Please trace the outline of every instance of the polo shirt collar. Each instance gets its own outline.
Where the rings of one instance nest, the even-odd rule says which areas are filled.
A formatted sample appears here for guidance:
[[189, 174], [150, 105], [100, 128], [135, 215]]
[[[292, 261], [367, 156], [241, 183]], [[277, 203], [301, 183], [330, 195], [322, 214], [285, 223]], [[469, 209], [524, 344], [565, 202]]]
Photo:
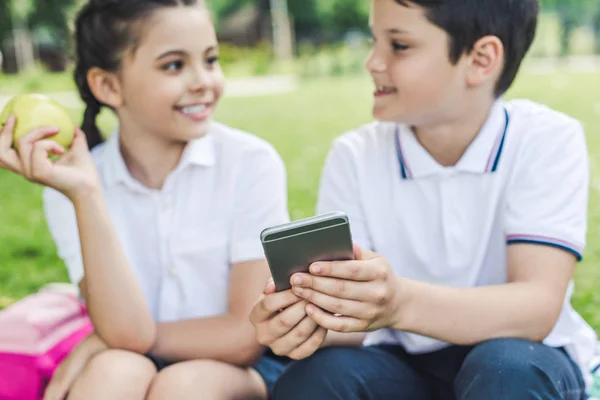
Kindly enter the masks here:
[[[495, 172], [498, 167], [501, 157], [510, 120], [508, 112], [503, 101], [499, 100], [493, 104], [487, 119], [479, 133], [458, 162], [453, 168], [463, 172], [485, 174]], [[416, 179], [438, 174], [448, 168], [440, 165], [420, 143], [408, 125], [398, 124], [395, 129], [395, 143], [399, 164], [401, 177], [406, 180]]]
[[[119, 184], [125, 184], [132, 188], [140, 188], [143, 186], [133, 178], [126, 166], [120, 150], [119, 137], [119, 131], [117, 128], [104, 145], [102, 157], [102, 162], [104, 166], [104, 179], [107, 186]], [[207, 167], [213, 166], [215, 162], [215, 147], [214, 134], [209, 131], [206, 135], [200, 138], [191, 140], [186, 147], [179, 163], [175, 170], [178, 171], [183, 169], [190, 165], [195, 165]]]

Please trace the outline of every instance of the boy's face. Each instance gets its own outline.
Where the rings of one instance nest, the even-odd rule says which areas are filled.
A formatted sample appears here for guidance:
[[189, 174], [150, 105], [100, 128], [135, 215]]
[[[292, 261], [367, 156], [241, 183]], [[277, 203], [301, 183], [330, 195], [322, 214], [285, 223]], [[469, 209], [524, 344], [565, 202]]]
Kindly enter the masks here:
[[446, 32], [428, 21], [423, 8], [411, 3], [409, 7], [402, 6], [394, 0], [372, 0], [370, 25], [375, 41], [366, 66], [373, 78], [375, 87], [373, 114], [376, 119], [386, 121], [396, 121], [418, 126], [436, 123], [451, 117], [464, 100], [467, 87], [466, 64], [463, 57], [455, 66], [450, 62], [449, 55], [450, 39]]

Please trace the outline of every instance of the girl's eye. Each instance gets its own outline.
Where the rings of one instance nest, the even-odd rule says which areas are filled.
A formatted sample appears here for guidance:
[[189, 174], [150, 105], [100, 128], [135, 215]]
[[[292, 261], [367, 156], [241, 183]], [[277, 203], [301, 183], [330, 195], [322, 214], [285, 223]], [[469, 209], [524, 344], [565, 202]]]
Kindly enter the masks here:
[[162, 69], [166, 71], [176, 71], [180, 70], [183, 66], [183, 62], [181, 61], [173, 61], [163, 66]]
[[409, 49], [409, 46], [402, 44], [396, 41], [392, 41], [392, 46], [395, 52], [396, 51], [403, 51]]
[[219, 59], [219, 57], [217, 56], [212, 56], [214, 57], [209, 57], [206, 61], [208, 65], [212, 65], [218, 63]]

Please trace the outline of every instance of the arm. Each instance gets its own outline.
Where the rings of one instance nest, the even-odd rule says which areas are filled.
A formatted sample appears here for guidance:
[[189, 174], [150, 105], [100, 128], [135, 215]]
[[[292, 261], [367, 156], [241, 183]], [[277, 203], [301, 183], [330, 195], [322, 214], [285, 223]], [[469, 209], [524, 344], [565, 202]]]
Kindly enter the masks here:
[[157, 331], [157, 339], [152, 353], [160, 357], [174, 362], [195, 359], [207, 359], [216, 360], [239, 366], [249, 366], [254, 364], [260, 356], [263, 348], [256, 340], [254, 328], [248, 318], [251, 308], [259, 297], [269, 276], [269, 271], [265, 261], [250, 261], [235, 264], [232, 268], [229, 286], [229, 309], [227, 314], [208, 318], [158, 324]]
[[237, 365], [246, 366], [253, 364], [261, 354], [262, 348], [256, 338], [255, 330], [249, 319], [250, 310], [260, 296], [270, 274], [260, 239], [260, 233], [265, 227], [280, 224], [288, 221], [285, 169], [278, 155], [272, 148], [264, 146], [243, 151], [237, 159], [239, 167], [237, 174], [233, 178], [238, 192], [233, 207], [229, 257], [231, 266], [228, 291], [228, 312], [222, 316], [178, 322], [159, 324], [156, 344], [152, 351], [156, 355], [173, 361], [203, 358], [218, 360]]
[[336, 331], [351, 332], [390, 328], [407, 331], [458, 344], [471, 344], [497, 337], [517, 337], [540, 341], [546, 337], [558, 319], [568, 285], [585, 241], [589, 172], [583, 131], [570, 127], [555, 130], [552, 142], [545, 134], [535, 137], [521, 158], [522, 164], [515, 167], [515, 180], [508, 185], [505, 208], [503, 212], [505, 232], [507, 239], [507, 281], [504, 285], [473, 288], [456, 288], [411, 281], [394, 275], [387, 261], [376, 254], [366, 251], [359, 261], [322, 264], [320, 273], [311, 268], [312, 276], [300, 274], [302, 297], [324, 309], [342, 314], [346, 317], [336, 318], [315, 307], [309, 312], [320, 325]]
[[398, 286], [400, 293], [397, 321], [392, 327], [399, 330], [409, 331], [459, 345], [470, 345], [494, 338], [505, 337], [513, 337], [541, 341], [549, 334], [559, 316], [568, 284], [573, 274], [576, 258], [566, 251], [547, 246], [528, 244], [510, 245], [508, 252], [508, 283], [504, 285], [463, 289], [432, 285], [398, 278]]
[[83, 282], [80, 282], [80, 287], [85, 287], [83, 292], [91, 319], [98, 334], [110, 347], [145, 353], [151, 347], [155, 337], [155, 325], [141, 289], [124, 253], [111, 221], [110, 216], [100, 190], [97, 189], [73, 200], [80, 240], [84, 274]]
[[[0, 132], [0, 168], [8, 169], [32, 181], [54, 189], [57, 209], [45, 202], [47, 215], [54, 215], [49, 222], [54, 237], [60, 236], [57, 245], [62, 256], [81, 267], [73, 209], [69, 204], [69, 199], [74, 205], [78, 220], [86, 272], [90, 276], [87, 282], [89, 311], [98, 333], [110, 346], [136, 351], [143, 351], [152, 341], [152, 322], [148, 315], [141, 293], [122, 253], [103, 200], [96, 168], [89, 152], [84, 133], [77, 128], [71, 148], [67, 151], [55, 142], [46, 139], [57, 132], [55, 128], [41, 128], [33, 130], [19, 139], [19, 152], [12, 147], [15, 118], [11, 117]], [[54, 163], [48, 157], [48, 153], [62, 156]], [[72, 276], [77, 267], [69, 268]], [[123, 304], [130, 304], [133, 308], [124, 308]]]

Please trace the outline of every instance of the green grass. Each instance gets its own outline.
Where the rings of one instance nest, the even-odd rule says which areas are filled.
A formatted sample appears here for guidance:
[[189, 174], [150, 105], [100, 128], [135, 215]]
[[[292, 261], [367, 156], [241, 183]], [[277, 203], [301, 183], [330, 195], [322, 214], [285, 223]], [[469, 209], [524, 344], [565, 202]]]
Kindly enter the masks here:
[[[313, 214], [321, 168], [331, 142], [336, 136], [370, 120], [371, 83], [364, 77], [318, 79], [305, 82], [297, 92], [283, 95], [258, 97], [253, 99], [224, 99], [217, 113], [218, 119], [228, 124], [254, 133], [272, 142], [284, 159], [288, 171], [289, 187], [289, 209], [294, 219]], [[596, 161], [600, 156], [600, 138], [597, 134], [600, 124], [600, 74], [571, 74], [565, 72], [551, 75], [521, 75], [508, 97], [527, 97], [565, 112], [581, 120], [586, 128], [592, 164], [592, 184], [590, 202], [588, 245], [584, 260], [578, 267], [576, 273], [577, 290], [574, 301], [576, 309], [600, 332], [600, 258], [600, 166]], [[43, 284], [55, 281], [66, 281], [67, 277], [63, 266], [57, 257], [44, 221], [40, 198], [41, 188], [0, 170], [0, 307], [38, 289]], [[114, 127], [115, 121], [109, 114], [101, 117], [101, 126], [108, 132]], [[81, 117], [81, 110], [73, 110], [73, 115], [77, 122]]]

